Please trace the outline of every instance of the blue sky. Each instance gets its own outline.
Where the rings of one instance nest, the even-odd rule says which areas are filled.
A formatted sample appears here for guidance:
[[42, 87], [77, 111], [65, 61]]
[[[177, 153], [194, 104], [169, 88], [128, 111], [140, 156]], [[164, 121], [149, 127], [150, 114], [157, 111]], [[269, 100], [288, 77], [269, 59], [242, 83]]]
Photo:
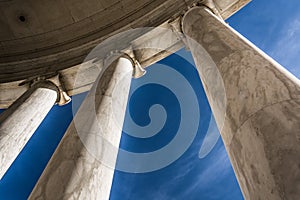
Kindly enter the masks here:
[[[197, 105], [200, 109], [200, 120], [197, 120], [197, 111], [190, 112], [188, 117], [180, 119], [181, 109], [186, 109], [186, 107], [180, 108], [178, 100], [175, 96], [171, 95], [167, 87], [154, 85], [145, 85], [148, 87], [141, 87], [132, 94], [129, 106], [130, 113], [137, 123], [144, 125], [150, 123], [148, 115], [149, 105], [161, 104], [165, 109], [168, 116], [165, 125], [157, 134], [150, 138], [144, 139], [131, 137], [129, 132], [135, 130], [128, 128], [129, 135], [123, 132], [123, 136], [121, 140], [121, 148], [135, 152], [151, 152], [157, 149], [163, 148], [174, 139], [174, 134], [179, 134], [178, 129], [179, 124], [186, 123], [190, 125], [195, 121], [199, 124], [197, 133], [191, 145], [183, 155], [177, 160], [171, 164], [153, 172], [145, 173], [128, 173], [120, 171], [115, 171], [113, 186], [111, 192], [111, 200], [127, 199], [134, 200], [143, 199], [147, 200], [160, 199], [242, 199], [242, 195], [239, 188], [221, 139], [207, 156], [201, 159], [199, 157], [199, 150], [202, 144], [208, 129], [211, 116], [211, 112], [201, 83], [196, 69], [187, 61], [193, 61], [190, 53], [184, 50], [180, 51], [153, 65], [147, 68], [147, 74], [142, 79], [133, 80], [132, 85], [143, 85], [146, 78], [156, 76], [153, 71], [161, 70], [165, 79], [169, 79], [170, 74], [163, 73], [162, 65], [170, 67], [185, 77], [196, 93], [196, 98]], [[182, 88], [187, 94], [185, 97], [191, 105], [193, 100], [191, 93], [189, 96], [188, 88]], [[184, 132], [185, 137], [192, 134], [190, 131]], [[125, 119], [125, 125], [129, 117], [128, 114]], [[179, 147], [176, 147], [170, 151], [174, 152]], [[157, 159], [150, 162], [162, 162]], [[138, 167], [143, 167], [144, 163], [140, 163]], [[119, 161], [123, 155], [119, 154]], [[145, 134], [142, 131], [138, 134]], [[175, 79], [173, 84], [177, 84]]]
[[272, 0], [274, 1], [262, 0], [251, 0], [253, 1], [239, 12], [229, 19], [227, 21], [230, 25], [278, 62], [300, 79], [300, 44], [300, 1]]
[[[159, 63], [173, 69], [185, 77], [196, 93], [196, 99], [200, 109], [199, 128], [191, 145], [183, 155], [173, 163], [157, 171], [146, 173], [127, 173], [116, 170], [111, 195], [111, 200], [129, 200], [141, 199], [146, 200], [159, 199], [186, 199], [190, 200], [209, 199], [243, 199], [228, 158], [221, 139], [218, 140], [216, 145], [208, 155], [200, 160], [198, 154], [209, 125], [211, 114], [202, 86], [195, 68], [184, 59], [191, 61], [191, 55], [182, 49], [178, 54], [174, 54]], [[293, 1], [275, 0], [271, 1], [263, 0], [254, 0], [227, 21], [230, 25], [289, 70], [300, 79], [300, 70], [299, 66], [300, 60], [300, 1]], [[0, 199], [26, 199], [58, 143], [72, 119], [72, 104], [62, 107], [54, 106], [34, 135], [0, 182]], [[180, 119], [179, 115], [180, 109], [179, 102], [169, 89], [159, 85], [152, 84], [142, 87], [134, 92], [128, 108], [133, 119], [140, 125], [147, 125], [150, 121], [147, 109], [156, 104], [162, 104], [167, 114], [166, 123], [162, 130], [151, 138], [143, 139], [136, 138], [124, 133], [121, 142], [121, 147], [126, 150], [140, 153], [153, 151], [163, 147], [175, 138], [176, 131], [179, 127]], [[147, 76], [151, 77], [155, 71], [155, 65], [148, 68]], [[133, 87], [143, 83], [143, 78], [132, 82]], [[86, 94], [81, 94], [73, 98], [83, 99]], [[194, 116], [192, 112], [188, 119], [192, 121]], [[126, 123], [129, 117], [127, 112]]]

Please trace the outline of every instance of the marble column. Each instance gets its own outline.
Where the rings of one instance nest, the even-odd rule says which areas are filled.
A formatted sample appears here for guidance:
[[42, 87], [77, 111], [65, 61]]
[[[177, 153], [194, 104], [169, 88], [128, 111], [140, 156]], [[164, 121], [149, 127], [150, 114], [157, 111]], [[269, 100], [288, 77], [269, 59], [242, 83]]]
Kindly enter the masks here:
[[0, 178], [2, 178], [5, 173], [21, 151], [33, 134], [57, 100], [58, 96], [57, 88], [52, 82], [44, 80], [36, 83], [18, 99], [6, 110], [1, 114], [0, 119]]
[[109, 199], [110, 192], [122, 129], [133, 70], [132, 60], [126, 57], [120, 57], [115, 61], [99, 76], [91, 90], [85, 99], [48, 164], [28, 199], [92, 199], [105, 200]]
[[204, 7], [194, 7], [185, 14], [182, 20], [182, 29], [185, 36], [187, 45], [191, 51], [194, 59], [219, 128], [237, 178], [245, 199], [267, 199], [271, 200], [288, 199], [298, 199], [300, 195], [300, 81], [230, 27]]

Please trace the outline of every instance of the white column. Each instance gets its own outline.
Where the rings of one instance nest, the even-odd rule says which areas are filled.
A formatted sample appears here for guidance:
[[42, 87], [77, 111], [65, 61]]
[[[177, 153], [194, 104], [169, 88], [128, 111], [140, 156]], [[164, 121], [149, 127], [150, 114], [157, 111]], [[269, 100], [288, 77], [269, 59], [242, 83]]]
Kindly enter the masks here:
[[[245, 199], [270, 199], [274, 200], [285, 199], [298, 199], [300, 195], [300, 96], [300, 87], [299, 80], [270, 58], [204, 7], [194, 7], [185, 14], [182, 21], [182, 28], [186, 38], [187, 44], [191, 51], [211, 106], [217, 121], [226, 148]], [[225, 96], [222, 95], [222, 84], [225, 90]], [[221, 99], [225, 97], [226, 103]], [[220, 81], [216, 75], [220, 75]]]
[[121, 57], [111, 64], [97, 80], [76, 115], [51, 159], [32, 192], [29, 199], [92, 199], [105, 200], [109, 199], [118, 150], [129, 92], [133, 67], [131, 59]]
[[58, 95], [56, 86], [50, 81], [42, 81], [37, 83], [33, 86], [27, 91], [18, 99], [6, 110], [1, 114], [0, 119], [0, 178], [2, 178], [5, 173], [21, 151], [33, 134], [57, 100]]

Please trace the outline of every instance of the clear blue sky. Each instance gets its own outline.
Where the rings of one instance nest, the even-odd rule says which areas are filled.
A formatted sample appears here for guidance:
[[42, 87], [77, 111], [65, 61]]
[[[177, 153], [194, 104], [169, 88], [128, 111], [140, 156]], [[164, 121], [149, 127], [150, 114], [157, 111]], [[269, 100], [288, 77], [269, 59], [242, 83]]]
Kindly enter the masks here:
[[[217, 143], [213, 149], [207, 156], [202, 159], [199, 158], [199, 150], [208, 129], [211, 113], [206, 97], [196, 69], [184, 59], [191, 61], [193, 59], [188, 51], [182, 50], [175, 54], [159, 62], [159, 63], [173, 68], [183, 75], [190, 84], [197, 95], [197, 105], [200, 109], [200, 116], [199, 127], [196, 136], [188, 150], [177, 160], [173, 163], [159, 170], [148, 173], [127, 173], [119, 171], [115, 171], [114, 181], [111, 193], [111, 200], [117, 200], [121, 199], [132, 200], [137, 200], [141, 199], [148, 200], [156, 199], [160, 200], [171, 199], [242, 199], [242, 195], [236, 180], [221, 139]], [[189, 116], [181, 119], [179, 118], [181, 109], [179, 103], [175, 97], [171, 95], [167, 87], [151, 85], [147, 87], [142, 87], [138, 90], [132, 96], [129, 107], [131, 111], [132, 118], [138, 120], [137, 123], [144, 125], [145, 122], [149, 123], [148, 112], [147, 108], [151, 105], [159, 103], [163, 105], [168, 115], [165, 126], [155, 136], [145, 139], [138, 139], [123, 133], [120, 148], [135, 152], [150, 152], [162, 148], [174, 139], [174, 134], [179, 134], [178, 129], [178, 125], [184, 123], [193, 124], [197, 118], [197, 112], [190, 112]], [[148, 68], [146, 76], [152, 77], [155, 70], [160, 70], [162, 66], [155, 64]], [[143, 85], [143, 79], [148, 77], [143, 77], [142, 79], [134, 80], [131, 85], [139, 84]], [[190, 95], [185, 96], [191, 104], [194, 99]], [[163, 73], [165, 79], [169, 79], [170, 74]], [[188, 131], [184, 133], [186, 137], [192, 133]], [[144, 163], [139, 163], [137, 167], [143, 167]], [[125, 124], [127, 123], [128, 115], [125, 119]], [[155, 159], [151, 162], [160, 162]], [[170, 151], [176, 151], [176, 147]], [[142, 131], [138, 134], [145, 134]], [[188, 88], [181, 89], [187, 91]], [[186, 107], [181, 108], [186, 110]], [[135, 131], [129, 129], [128, 131]], [[146, 107], [146, 109], [141, 108]]]
[[[182, 58], [191, 59], [190, 54], [182, 49], [178, 55], [174, 54], [159, 63], [169, 66], [177, 71], [188, 80], [196, 94], [200, 110], [199, 129], [191, 146], [180, 158], [170, 165], [157, 171], [139, 174], [116, 171], [111, 194], [111, 200], [134, 200], [138, 199], [149, 200], [155, 199], [159, 200], [172, 199], [205, 200], [216, 199], [229, 200], [242, 199], [241, 193], [237, 183], [221, 139], [207, 156], [200, 160], [198, 153], [209, 124], [211, 113], [196, 71], [193, 66]], [[255, 0], [226, 21], [251, 41], [284, 66], [300, 79], [300, 1], [293, 1], [275, 0], [271, 1], [263, 0]], [[54, 106], [44, 121], [6, 174], [0, 182], [0, 199], [24, 199], [28, 196], [59, 141], [72, 119], [71, 104], [63, 107]], [[160, 132], [151, 138], [140, 139], [124, 134], [121, 141], [121, 148], [136, 152], [149, 152], [160, 148], [174, 139], [174, 133], [178, 128], [180, 108], [177, 100], [168, 88], [152, 84], [143, 87], [135, 92], [129, 105], [131, 115], [141, 126], [150, 123], [146, 108], [154, 104], [160, 104], [164, 106], [167, 114], [166, 124]], [[155, 72], [155, 66], [151, 66], [147, 72], [148, 77]], [[143, 79], [133, 81], [132, 86], [142, 84]], [[85, 93], [75, 97], [83, 99]], [[192, 112], [190, 118], [194, 118]], [[127, 115], [125, 122], [129, 120]]]

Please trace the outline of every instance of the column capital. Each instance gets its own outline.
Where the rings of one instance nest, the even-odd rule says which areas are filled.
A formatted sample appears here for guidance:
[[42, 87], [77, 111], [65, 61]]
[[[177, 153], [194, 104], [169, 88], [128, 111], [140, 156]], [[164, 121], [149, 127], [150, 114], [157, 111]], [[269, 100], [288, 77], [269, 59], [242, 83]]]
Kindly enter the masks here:
[[180, 30], [182, 34], [183, 32], [183, 22], [184, 18], [191, 10], [202, 7], [207, 9], [218, 18], [223, 21], [224, 21], [223, 17], [221, 15], [219, 10], [215, 4], [214, 0], [202, 0], [202, 1], [195, 3], [190, 7], [189, 8], [184, 14], [182, 14], [180, 18], [181, 18], [179, 24], [180, 22]]
[[[128, 55], [130, 54], [125, 53], [120, 57], [122, 57], [126, 58], [130, 60], [133, 66], [133, 73], [132, 77], [136, 79], [137, 79], [145, 75], [146, 74], [146, 70], [143, 68], [141, 66], [139, 62], [134, 55], [132, 56]], [[132, 53], [133, 55], [133, 52]]]
[[33, 77], [26, 80], [19, 84], [19, 86], [27, 84], [29, 85], [29, 88], [33, 89], [33, 90], [37, 88], [45, 88], [53, 90], [57, 92], [57, 98], [56, 103], [61, 106], [66, 104], [70, 102], [72, 100], [71, 99], [66, 92], [60, 80], [60, 76], [59, 74], [55, 74], [57, 75], [43, 76]]
[[215, 4], [214, 0], [202, 0], [204, 1], [200, 1], [202, 2], [197, 5], [198, 6], [203, 6], [207, 8], [219, 18], [219, 19], [224, 20], [221, 15], [220, 12], [220, 11], [216, 5]]
[[219, 19], [224, 20], [223, 17], [222, 17], [219, 9], [215, 4], [214, 0], [202, 0], [198, 2], [195, 2], [192, 6], [187, 12], [191, 9], [195, 7], [205, 7], [209, 9], [212, 13], [216, 15]]
[[106, 57], [103, 62], [106, 63], [112, 62], [113, 61], [117, 59], [122, 57], [128, 59], [132, 64], [133, 70], [132, 77], [136, 79], [142, 77], [144, 74], [145, 76], [146, 71], [140, 64], [138, 60], [136, 58], [132, 49], [127, 49], [122, 51], [114, 50], [116, 51], [111, 51]]
[[65, 90], [64, 86], [61, 81], [60, 76], [58, 73], [57, 75], [47, 79], [49, 81], [53, 83], [58, 89], [58, 98], [56, 103], [60, 106], [62, 106], [68, 104], [71, 100], [70, 96], [69, 96]]

